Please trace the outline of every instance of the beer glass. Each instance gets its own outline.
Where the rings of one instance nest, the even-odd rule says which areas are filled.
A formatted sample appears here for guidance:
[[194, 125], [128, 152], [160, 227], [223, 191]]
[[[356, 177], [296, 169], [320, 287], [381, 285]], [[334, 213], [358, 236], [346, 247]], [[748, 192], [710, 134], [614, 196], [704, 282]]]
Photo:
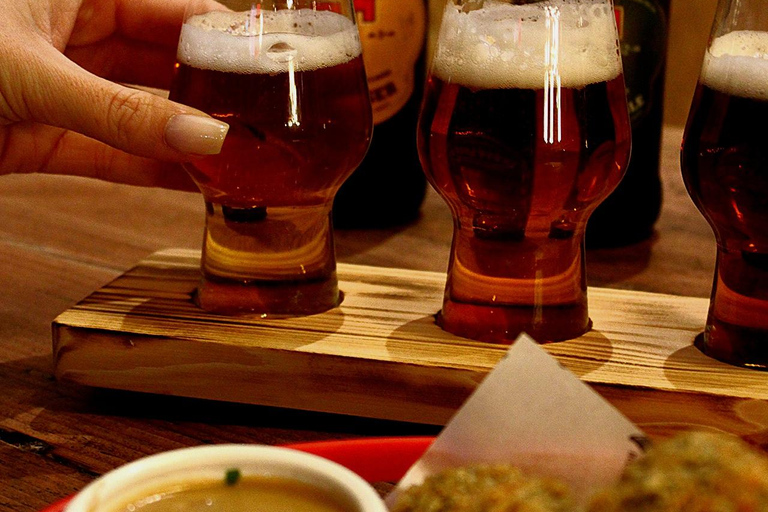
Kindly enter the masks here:
[[768, 141], [768, 0], [720, 0], [684, 134], [681, 159], [683, 177], [689, 194], [714, 231], [717, 244], [716, 269], [705, 330], [696, 340], [696, 344], [705, 354], [732, 364], [768, 370]]
[[170, 99], [199, 109], [231, 125], [220, 154], [195, 160], [185, 166], [201, 190], [205, 199], [206, 221], [202, 260], [202, 280], [195, 297], [204, 310], [226, 314], [252, 314], [273, 317], [319, 313], [339, 305], [339, 296], [330, 213], [335, 192], [365, 156], [372, 132], [372, 114], [354, 14], [350, 0], [319, 2], [312, 0], [212, 0], [189, 3], [178, 46], [177, 63]]
[[528, 0], [449, 0], [445, 9], [428, 80], [418, 133], [420, 154], [429, 181], [448, 204], [454, 217], [454, 233], [443, 306], [437, 320], [446, 331], [477, 340], [508, 343], [525, 331], [540, 342], [558, 341], [576, 337], [589, 330], [584, 242], [585, 226], [590, 213], [618, 185], [629, 159], [630, 129], [614, 11], [610, 0], [550, 0], [532, 3]]

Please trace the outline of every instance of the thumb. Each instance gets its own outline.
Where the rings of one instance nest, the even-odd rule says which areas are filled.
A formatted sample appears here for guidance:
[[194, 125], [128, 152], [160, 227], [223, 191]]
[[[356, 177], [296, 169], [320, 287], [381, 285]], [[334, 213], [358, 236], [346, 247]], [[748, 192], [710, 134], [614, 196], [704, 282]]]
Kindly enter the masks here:
[[27, 119], [75, 131], [135, 155], [165, 160], [184, 160], [193, 155], [216, 154], [220, 151], [229, 126], [195, 109], [178, 104], [151, 93], [122, 86], [96, 76], [84, 70], [58, 52], [52, 51], [33, 72], [27, 65], [27, 86], [23, 88], [25, 105], [28, 112]]

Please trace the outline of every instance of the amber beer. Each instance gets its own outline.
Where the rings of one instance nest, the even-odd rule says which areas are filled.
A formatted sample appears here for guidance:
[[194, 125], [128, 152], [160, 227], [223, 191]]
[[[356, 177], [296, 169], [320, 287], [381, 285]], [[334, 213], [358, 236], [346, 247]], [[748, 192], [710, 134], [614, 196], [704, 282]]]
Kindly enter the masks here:
[[714, 40], [706, 56], [685, 132], [682, 156], [683, 177], [690, 195], [713, 229], [717, 240], [718, 253], [717, 266], [706, 328], [695, 342], [706, 354], [729, 363], [768, 370], [768, 143], [768, 88], [768, 62], [761, 56], [768, 44], [768, 32], [735, 31]]
[[370, 140], [372, 120], [357, 30], [352, 20], [335, 13], [302, 9], [259, 13], [255, 20], [251, 13], [215, 12], [191, 17], [183, 27], [179, 45], [177, 69], [170, 98], [203, 111], [231, 125], [221, 153], [194, 161], [186, 166], [203, 193], [206, 202], [207, 220], [203, 259], [203, 282], [196, 298], [204, 309], [226, 313], [304, 314], [318, 312], [338, 304], [339, 295], [335, 273], [335, 259], [329, 218], [334, 194], [364, 156]]
[[455, 217], [454, 239], [443, 308], [438, 319], [445, 330], [467, 337], [491, 342], [509, 342], [525, 331], [540, 342], [570, 339], [589, 330], [583, 244], [586, 221], [593, 209], [619, 184], [629, 156], [630, 138], [626, 99], [610, 2], [547, 2], [515, 6], [502, 1], [486, 0], [482, 9], [465, 12], [450, 2], [446, 9], [419, 128], [420, 155], [430, 181], [448, 203]]

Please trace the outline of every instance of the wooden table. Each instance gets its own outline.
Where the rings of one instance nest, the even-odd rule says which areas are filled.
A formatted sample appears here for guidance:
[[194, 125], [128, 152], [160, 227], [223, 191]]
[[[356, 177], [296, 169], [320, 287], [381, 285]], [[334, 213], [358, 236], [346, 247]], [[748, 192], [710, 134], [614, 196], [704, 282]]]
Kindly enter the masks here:
[[[194, 194], [135, 188], [80, 179], [30, 175], [0, 177], [0, 282], [3, 292], [0, 303], [0, 511], [36, 512], [49, 503], [75, 492], [98, 475], [128, 461], [163, 450], [205, 443], [238, 442], [276, 444], [296, 441], [364, 436], [435, 434], [439, 427], [355, 418], [271, 408], [91, 389], [57, 383], [51, 373], [51, 321], [59, 314], [156, 250], [170, 247], [199, 248], [203, 229], [202, 198]], [[708, 297], [714, 268], [715, 246], [711, 230], [690, 201], [681, 180], [677, 156], [682, 130], [674, 126], [665, 130], [663, 164], [665, 203], [654, 239], [626, 248], [588, 252], [589, 285]], [[337, 233], [338, 260], [345, 262], [445, 272], [451, 233], [451, 217], [440, 199], [430, 191], [419, 223], [398, 230]]]

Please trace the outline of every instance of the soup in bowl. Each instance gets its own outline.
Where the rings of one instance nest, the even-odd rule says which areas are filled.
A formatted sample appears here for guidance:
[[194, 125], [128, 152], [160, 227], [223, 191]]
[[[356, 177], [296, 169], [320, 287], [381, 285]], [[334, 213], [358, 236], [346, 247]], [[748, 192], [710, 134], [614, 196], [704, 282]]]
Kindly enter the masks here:
[[64, 512], [291, 512], [386, 512], [386, 507], [377, 492], [357, 474], [338, 464], [318, 456], [287, 448], [251, 445], [211, 445], [169, 451], [140, 459], [116, 469], [93, 481], [68, 503]]

